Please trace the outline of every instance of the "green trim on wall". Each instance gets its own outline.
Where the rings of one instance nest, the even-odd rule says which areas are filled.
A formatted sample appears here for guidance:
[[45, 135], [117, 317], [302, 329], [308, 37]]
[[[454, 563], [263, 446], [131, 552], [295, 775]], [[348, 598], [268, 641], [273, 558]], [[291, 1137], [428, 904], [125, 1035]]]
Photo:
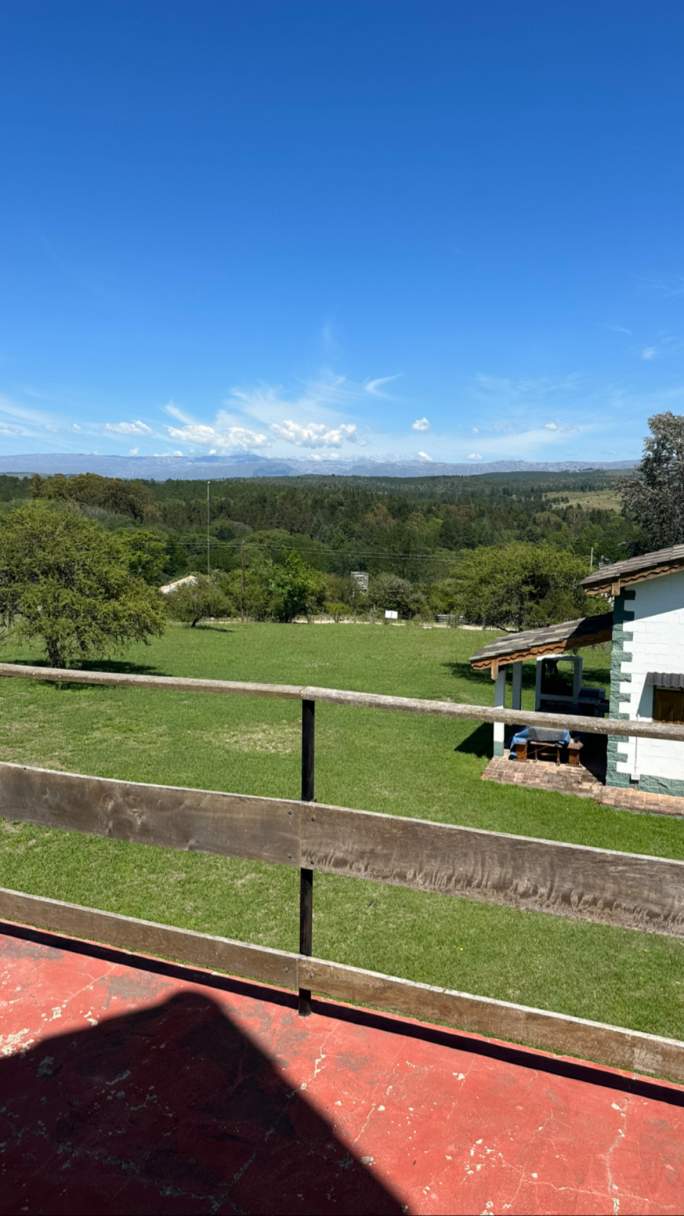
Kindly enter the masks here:
[[663, 794], [679, 797], [684, 797], [684, 779], [657, 777], [641, 774], [638, 784], [638, 788], [643, 791], [648, 793]]
[[[625, 644], [632, 641], [632, 629], [624, 627], [635, 619], [635, 610], [626, 607], [626, 602], [635, 598], [634, 590], [629, 589], [621, 592], [614, 602], [610, 676], [609, 714], [612, 719], [625, 720], [629, 718], [629, 713], [622, 711], [621, 706], [631, 698], [619, 690], [622, 682], [631, 679], [630, 673], [623, 673], [623, 663], [631, 661], [632, 653], [625, 649]], [[617, 771], [617, 762], [625, 759], [625, 752], [618, 752], [619, 745], [624, 742], [621, 738], [609, 736], [607, 742], [606, 775], [606, 784], [613, 787], [626, 788], [631, 786], [629, 774]]]

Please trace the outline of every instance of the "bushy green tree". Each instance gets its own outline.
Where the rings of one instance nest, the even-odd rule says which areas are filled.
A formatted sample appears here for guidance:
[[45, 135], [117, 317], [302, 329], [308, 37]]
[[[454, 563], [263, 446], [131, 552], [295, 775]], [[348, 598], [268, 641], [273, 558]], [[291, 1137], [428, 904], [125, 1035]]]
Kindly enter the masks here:
[[116, 537], [69, 505], [59, 506], [36, 501], [9, 513], [0, 536], [0, 613], [5, 620], [15, 623], [24, 637], [41, 639], [50, 665], [61, 667], [97, 655], [103, 655], [132, 640], [145, 640], [164, 631], [164, 615], [161, 597], [139, 578], [132, 575]]
[[324, 576], [306, 564], [297, 552], [284, 553], [279, 561], [274, 561], [265, 554], [261, 548], [245, 552], [243, 565], [226, 576], [226, 585], [240, 612], [257, 620], [269, 619], [284, 622], [292, 621], [298, 615], [308, 615], [321, 609], [325, 601], [326, 585]]
[[143, 579], [148, 584], [158, 588], [169, 572], [169, 555], [167, 539], [163, 534], [153, 530], [140, 528], [126, 528], [116, 534], [121, 546], [122, 554], [132, 574]]
[[463, 553], [448, 584], [453, 598], [447, 608], [447, 596], [442, 596], [443, 610], [460, 612], [466, 621], [494, 627], [522, 629], [575, 618], [589, 610], [591, 602], [580, 586], [581, 579], [588, 573], [586, 562], [574, 554], [547, 544], [522, 543], [485, 547]]
[[35, 474], [31, 480], [32, 497], [75, 502], [88, 506], [97, 507], [114, 514], [129, 516], [138, 523], [156, 514], [153, 496], [149, 486], [138, 480], [103, 477], [91, 472], [67, 476], [60, 473], [46, 478]]
[[297, 551], [286, 553], [282, 561], [273, 564], [269, 580], [270, 610], [273, 619], [283, 622], [293, 621], [296, 616], [303, 614], [308, 615], [320, 610], [323, 606], [325, 598], [325, 581], [319, 572], [308, 566]]
[[388, 609], [397, 611], [402, 619], [410, 619], [424, 611], [426, 604], [425, 595], [407, 579], [388, 573], [381, 573], [370, 577], [368, 600], [369, 606], [380, 612]]
[[623, 511], [640, 531], [643, 539], [641, 550], [654, 550], [684, 542], [684, 416], [666, 412], [649, 418], [651, 434], [644, 442], [644, 453], [636, 475], [622, 486]]
[[203, 619], [213, 617], [230, 616], [234, 610], [234, 604], [224, 587], [220, 585], [216, 578], [198, 575], [193, 583], [186, 583], [166, 595], [167, 611], [172, 618], [194, 627]]

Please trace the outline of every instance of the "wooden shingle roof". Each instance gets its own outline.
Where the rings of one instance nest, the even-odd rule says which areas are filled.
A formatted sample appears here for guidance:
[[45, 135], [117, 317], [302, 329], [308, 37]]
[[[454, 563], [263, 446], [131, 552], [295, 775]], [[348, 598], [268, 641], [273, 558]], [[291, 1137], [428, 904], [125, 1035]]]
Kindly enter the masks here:
[[684, 543], [631, 558], [602, 567], [582, 580], [582, 586], [592, 591], [605, 591], [611, 594], [619, 594], [621, 586], [667, 574], [684, 568]]
[[488, 644], [470, 658], [470, 663], [475, 668], [497, 668], [501, 665], [541, 655], [569, 651], [611, 640], [613, 624], [613, 613], [609, 613], [562, 622], [548, 626], [503, 636]]

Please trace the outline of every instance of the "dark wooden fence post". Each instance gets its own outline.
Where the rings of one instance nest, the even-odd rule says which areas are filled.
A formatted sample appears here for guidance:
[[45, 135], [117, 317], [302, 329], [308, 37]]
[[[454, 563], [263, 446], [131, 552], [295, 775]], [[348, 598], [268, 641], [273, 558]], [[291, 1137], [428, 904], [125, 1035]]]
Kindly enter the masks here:
[[[313, 801], [315, 796], [315, 701], [304, 699], [302, 703], [301, 789], [301, 800], [306, 801]], [[299, 953], [310, 957], [312, 953], [313, 915], [313, 869], [300, 868], [300, 918]], [[311, 990], [300, 988], [298, 995], [298, 1012], [302, 1017], [311, 1014]]]

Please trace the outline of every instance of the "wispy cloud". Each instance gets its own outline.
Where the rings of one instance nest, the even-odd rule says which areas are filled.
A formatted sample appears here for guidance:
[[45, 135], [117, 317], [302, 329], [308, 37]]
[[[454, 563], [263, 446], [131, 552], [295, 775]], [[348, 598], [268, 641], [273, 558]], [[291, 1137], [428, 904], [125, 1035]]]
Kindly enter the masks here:
[[657, 279], [645, 280], [643, 284], [646, 288], [656, 292], [667, 298], [678, 297], [684, 295], [684, 275], [680, 274], [661, 277]]
[[236, 448], [242, 450], [267, 447], [278, 442], [311, 449], [338, 448], [344, 444], [357, 442], [357, 424], [346, 420], [339, 410], [359, 396], [360, 390], [341, 375], [326, 374], [305, 384], [297, 392], [288, 394], [279, 386], [260, 383], [254, 386], [235, 386], [224, 403], [227, 408], [218, 411], [211, 423], [200, 421], [170, 401], [164, 411], [182, 425], [165, 427], [168, 436], [173, 439], [223, 452]]
[[578, 372], [560, 377], [504, 377], [478, 373], [474, 381], [474, 393], [482, 399], [497, 398], [510, 404], [522, 402], [537, 402], [561, 395], [576, 394], [582, 385], [583, 378]]
[[104, 424], [104, 430], [109, 433], [124, 435], [151, 435], [153, 432], [151, 427], [141, 420], [136, 420], [132, 421], [123, 421], [112, 423], [108, 422]]
[[418, 451], [417, 454], [419, 460], [425, 463], [429, 463], [432, 462], [432, 458], [427, 452], [423, 451]]
[[411, 426], [414, 431], [421, 432], [427, 432], [430, 428], [431, 424], [427, 417], [420, 417], [412, 422]]
[[619, 324], [607, 324], [603, 327], [611, 332], [631, 337], [634, 333], [631, 329]]
[[641, 359], [645, 361], [651, 361], [655, 359], [657, 354], [657, 348], [654, 346], [646, 346], [641, 349]]
[[294, 391], [288, 391], [281, 386], [261, 382], [251, 386], [238, 385], [232, 388], [228, 397], [223, 403], [228, 409], [248, 416], [262, 423], [282, 422], [283, 418], [292, 417], [300, 420], [304, 417], [320, 417], [347, 408], [362, 395], [363, 387], [350, 381], [344, 376], [326, 371], [317, 377], [301, 383]]
[[385, 399], [391, 399], [390, 394], [383, 391], [385, 385], [389, 384], [401, 377], [401, 372], [393, 375], [371, 379], [367, 380], [363, 385], [365, 392], [372, 396]]
[[341, 352], [341, 343], [339, 339], [337, 329], [335, 325], [331, 320], [327, 320], [321, 327], [320, 336], [321, 348], [327, 360], [336, 360], [339, 356]]
[[59, 428], [58, 420], [52, 413], [28, 407], [3, 394], [0, 394], [0, 414], [30, 424], [34, 427], [42, 428], [54, 433]]

